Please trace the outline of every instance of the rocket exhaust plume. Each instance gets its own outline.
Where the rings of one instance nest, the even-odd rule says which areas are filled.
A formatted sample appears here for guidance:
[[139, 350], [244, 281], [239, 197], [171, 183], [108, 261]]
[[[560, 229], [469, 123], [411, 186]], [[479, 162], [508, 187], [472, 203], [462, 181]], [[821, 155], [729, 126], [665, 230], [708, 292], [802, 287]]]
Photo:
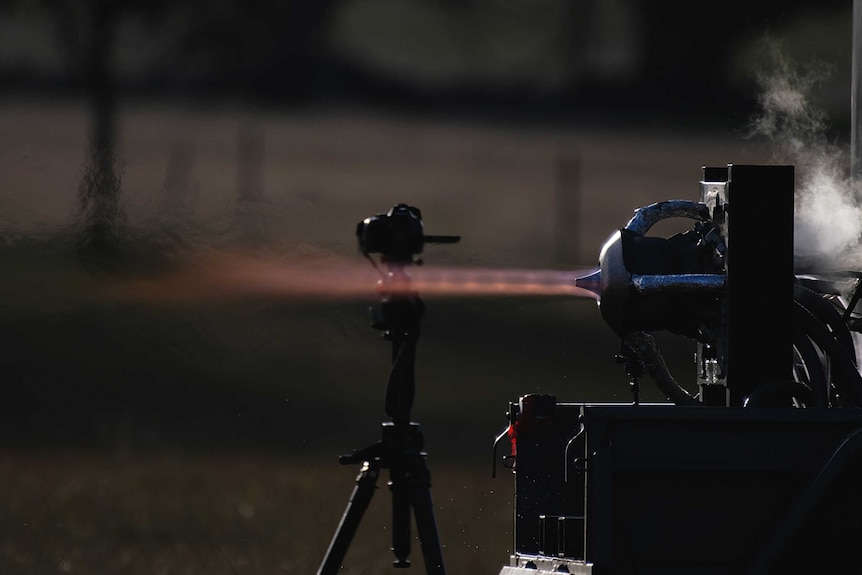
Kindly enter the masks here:
[[405, 269], [410, 281], [388, 281], [387, 277], [365, 263], [334, 255], [292, 256], [235, 252], [213, 252], [190, 259], [186, 264], [159, 275], [118, 280], [107, 287], [112, 298], [127, 301], [140, 301], [161, 304], [223, 301], [248, 298], [357, 299], [377, 296], [381, 294], [396, 295], [416, 292], [423, 297], [532, 296], [570, 296], [596, 299], [596, 293], [575, 285], [575, 279], [594, 270], [487, 269], [427, 266], [409, 266]]

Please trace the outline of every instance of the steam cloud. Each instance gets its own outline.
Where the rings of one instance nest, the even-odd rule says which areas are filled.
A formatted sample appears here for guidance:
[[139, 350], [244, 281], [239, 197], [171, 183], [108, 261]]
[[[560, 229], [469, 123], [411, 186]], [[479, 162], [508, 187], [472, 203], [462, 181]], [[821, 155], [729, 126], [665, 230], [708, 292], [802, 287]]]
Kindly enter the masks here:
[[827, 67], [801, 71], [795, 63], [781, 53], [779, 44], [772, 42], [768, 48], [769, 61], [773, 64], [768, 71], [762, 71], [757, 78], [761, 91], [758, 99], [762, 110], [751, 122], [751, 135], [767, 136], [773, 144], [773, 162], [779, 164], [793, 164], [796, 170], [795, 227], [795, 255], [812, 257], [822, 261], [830, 261], [859, 247], [862, 222], [862, 208], [850, 177], [850, 151], [827, 139], [826, 132], [828, 125], [825, 114], [813, 104], [811, 95], [814, 88], [830, 74]]

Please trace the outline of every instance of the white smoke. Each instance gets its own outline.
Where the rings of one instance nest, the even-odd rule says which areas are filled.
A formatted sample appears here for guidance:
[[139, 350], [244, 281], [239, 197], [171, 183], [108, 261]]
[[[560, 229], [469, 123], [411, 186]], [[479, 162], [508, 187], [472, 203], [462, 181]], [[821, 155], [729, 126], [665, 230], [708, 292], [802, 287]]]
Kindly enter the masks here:
[[859, 246], [862, 229], [862, 207], [852, 187], [850, 176], [850, 150], [828, 139], [826, 134], [829, 127], [825, 114], [813, 103], [812, 92], [819, 83], [828, 78], [830, 70], [825, 65], [803, 70], [781, 53], [779, 44], [771, 42], [768, 49], [769, 70], [760, 72], [757, 78], [761, 89], [759, 100], [761, 111], [751, 122], [752, 135], [766, 136], [773, 144], [773, 162], [777, 164], [791, 164], [795, 166], [796, 182], [794, 248], [795, 254], [830, 260]]

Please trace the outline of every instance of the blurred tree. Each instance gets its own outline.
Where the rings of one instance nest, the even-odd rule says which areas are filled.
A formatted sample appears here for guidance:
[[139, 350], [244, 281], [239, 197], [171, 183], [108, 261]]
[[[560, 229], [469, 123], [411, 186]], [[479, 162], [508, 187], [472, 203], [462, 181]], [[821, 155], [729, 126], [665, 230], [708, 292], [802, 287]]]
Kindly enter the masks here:
[[134, 13], [144, 16], [148, 21], [159, 17], [168, 6], [167, 1], [77, 0], [23, 0], [18, 5], [19, 9], [41, 12], [49, 19], [71, 72], [75, 88], [81, 90], [86, 97], [90, 108], [90, 129], [86, 162], [78, 189], [80, 212], [83, 223], [78, 239], [78, 251], [83, 263], [91, 270], [110, 270], [122, 263], [121, 232], [123, 217], [121, 205], [121, 166], [118, 160], [116, 119], [118, 90], [113, 59], [117, 44], [118, 25], [123, 17]]
[[[733, 53], [741, 42], [806, 13], [846, 10], [845, 1], [825, 0], [812, 7], [801, 0], [752, 2], [728, 0], [707, 10], [698, 4], [659, 3], [636, 0], [322, 0], [300, 0], [174, 0], [13, 0], [15, 6], [41, 10], [54, 24], [56, 35], [74, 71], [75, 86], [88, 94], [94, 108], [94, 142], [111, 133], [111, 108], [119, 88], [169, 97], [232, 98], [255, 103], [295, 105], [330, 97], [414, 106], [443, 105], [451, 109], [488, 110], [500, 103], [505, 112], [600, 110], [615, 115], [666, 113], [722, 117], [752, 94], [726, 81]], [[146, 70], [117, 70], [112, 58], [117, 47], [146, 65]], [[130, 25], [139, 35], [124, 36]], [[141, 35], [140, 23], [150, 25]]]
[[85, 89], [90, 99], [91, 113], [91, 127], [88, 158], [82, 181], [79, 185], [79, 200], [85, 223], [79, 239], [79, 254], [86, 265], [109, 270], [121, 262], [120, 233], [122, 222], [121, 197], [121, 169], [117, 159], [116, 115], [117, 111], [115, 77], [112, 60], [116, 43], [117, 25], [121, 12], [119, 4], [113, 0], [92, 0], [81, 7], [85, 27], [78, 57], [81, 67]]
[[305, 102], [314, 97], [320, 74], [327, 56], [326, 33], [333, 14], [344, 0], [287, 0], [280, 2], [265, 0], [227, 0], [215, 3], [201, 0], [176, 1], [173, 14], [183, 22], [183, 32], [177, 43], [173, 57], [196, 65], [199, 84], [195, 89], [202, 95], [210, 92], [217, 96], [232, 95], [255, 101], [289, 104]]
[[[150, 78], [158, 86], [164, 78], [173, 78], [179, 85], [191, 86], [200, 93], [214, 89], [221, 96], [235, 92], [246, 98], [287, 102], [305, 101], [313, 94], [329, 16], [339, 0], [269, 2], [265, 0], [227, 0], [213, 3], [196, 0], [181, 0], [170, 3], [165, 0], [21, 0], [12, 5], [13, 9], [38, 13], [50, 22], [70, 73], [72, 91], [82, 93], [90, 108], [90, 130], [86, 163], [78, 191], [82, 225], [79, 238], [79, 253], [86, 266], [95, 269], [109, 269], [121, 263], [123, 215], [121, 204], [121, 163], [118, 151], [116, 120], [118, 101], [122, 88], [115, 56], [120, 45], [122, 25], [132, 20], [146, 25], [151, 31], [166, 23], [172, 34], [164, 54], [155, 58], [165, 69], [155, 71]], [[190, 80], [181, 77], [184, 71], [197, 77]]]

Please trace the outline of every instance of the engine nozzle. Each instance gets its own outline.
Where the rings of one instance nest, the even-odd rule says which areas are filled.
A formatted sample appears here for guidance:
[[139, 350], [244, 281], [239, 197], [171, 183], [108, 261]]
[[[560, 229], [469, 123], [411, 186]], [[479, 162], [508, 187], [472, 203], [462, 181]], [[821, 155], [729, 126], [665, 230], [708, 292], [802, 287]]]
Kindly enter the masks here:
[[[613, 233], [600, 250], [598, 271], [575, 279], [575, 285], [596, 294], [603, 320], [619, 335], [624, 336], [634, 331], [666, 329], [695, 339], [704, 322], [717, 311], [717, 298], [726, 284], [722, 258], [716, 256], [715, 228], [709, 220], [709, 212], [705, 204], [681, 200], [674, 200], [658, 203], [639, 209], [625, 227]], [[697, 221], [692, 230], [666, 238], [645, 235], [652, 225], [666, 217], [688, 217]]]

